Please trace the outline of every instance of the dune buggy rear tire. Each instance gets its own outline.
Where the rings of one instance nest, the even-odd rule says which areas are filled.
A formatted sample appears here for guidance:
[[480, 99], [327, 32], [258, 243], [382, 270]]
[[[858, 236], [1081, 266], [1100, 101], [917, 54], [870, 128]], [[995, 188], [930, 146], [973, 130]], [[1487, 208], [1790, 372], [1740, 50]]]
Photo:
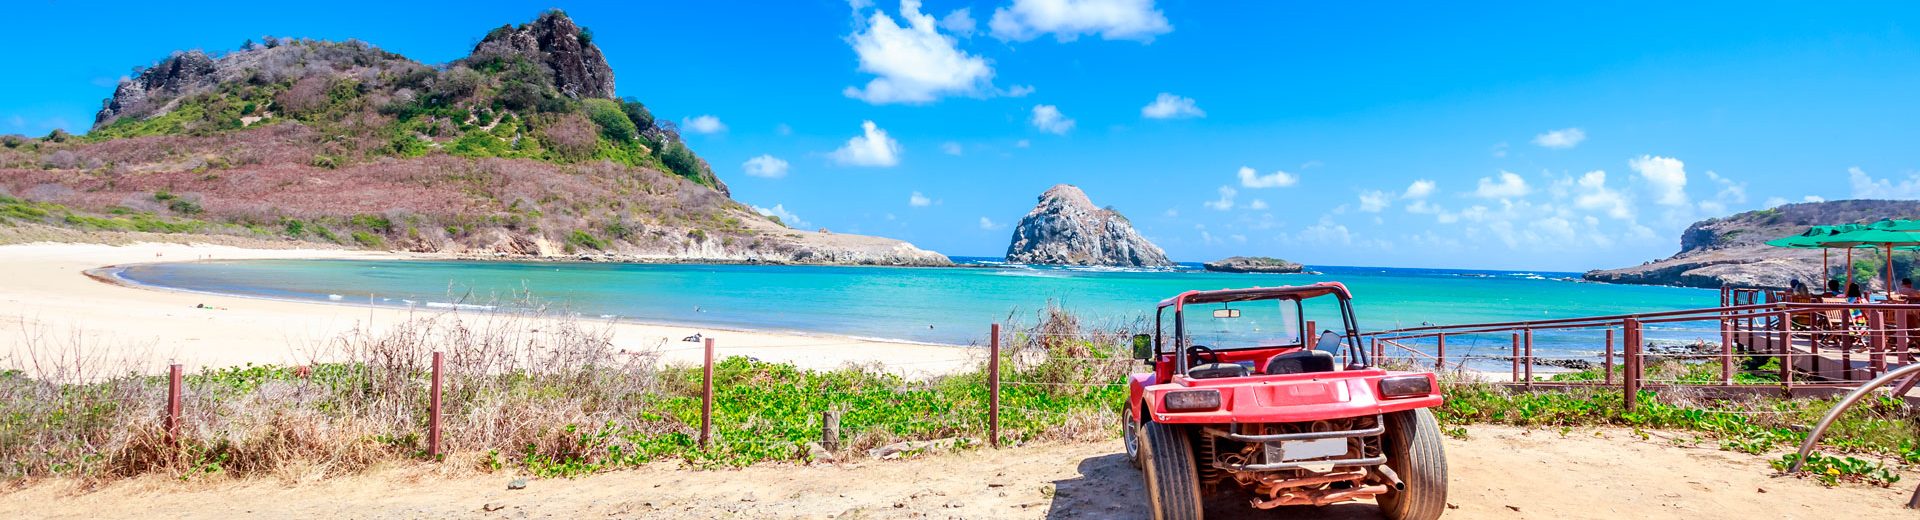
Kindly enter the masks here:
[[1188, 429], [1149, 421], [1138, 428], [1140, 456], [1150, 509], [1155, 520], [1200, 520], [1203, 514], [1193, 444]]
[[1415, 409], [1386, 415], [1385, 453], [1388, 458], [1387, 466], [1405, 483], [1405, 489], [1393, 491], [1379, 496], [1378, 501], [1384, 516], [1389, 520], [1433, 520], [1439, 518], [1445, 510], [1448, 479], [1446, 461], [1437, 421], [1428, 409]]

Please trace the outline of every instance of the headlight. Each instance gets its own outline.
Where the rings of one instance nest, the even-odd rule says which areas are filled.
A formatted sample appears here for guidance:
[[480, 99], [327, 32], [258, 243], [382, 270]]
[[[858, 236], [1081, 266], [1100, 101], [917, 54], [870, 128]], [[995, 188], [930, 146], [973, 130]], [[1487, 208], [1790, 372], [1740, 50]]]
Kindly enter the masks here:
[[1167, 393], [1164, 398], [1165, 410], [1169, 412], [1185, 412], [1218, 410], [1221, 405], [1221, 396], [1217, 390], [1190, 390], [1188, 391], [1176, 391]]
[[1424, 375], [1390, 377], [1381, 379], [1379, 385], [1382, 397], [1388, 399], [1430, 395], [1433, 391], [1432, 379]]

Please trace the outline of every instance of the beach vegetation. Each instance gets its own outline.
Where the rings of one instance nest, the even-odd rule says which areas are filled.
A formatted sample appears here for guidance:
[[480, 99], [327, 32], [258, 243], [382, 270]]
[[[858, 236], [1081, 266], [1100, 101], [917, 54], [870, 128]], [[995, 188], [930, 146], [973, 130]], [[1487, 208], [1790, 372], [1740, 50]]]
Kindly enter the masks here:
[[367, 248], [374, 249], [383, 248], [385, 244], [385, 239], [380, 235], [364, 231], [355, 230], [350, 234], [355, 243]]

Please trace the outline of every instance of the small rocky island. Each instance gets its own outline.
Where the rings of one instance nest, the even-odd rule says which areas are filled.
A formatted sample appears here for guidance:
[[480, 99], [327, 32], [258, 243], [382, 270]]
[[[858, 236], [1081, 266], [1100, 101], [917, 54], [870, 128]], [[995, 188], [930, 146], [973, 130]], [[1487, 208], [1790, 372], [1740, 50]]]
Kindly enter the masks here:
[[1088, 266], [1159, 267], [1174, 265], [1160, 248], [1137, 233], [1126, 218], [1116, 211], [1096, 206], [1083, 191], [1073, 185], [1059, 184], [1040, 195], [1038, 203], [1016, 226], [1006, 256], [1008, 262], [1028, 264]]
[[[1584, 279], [1598, 282], [1716, 288], [1723, 286], [1766, 288], [1786, 288], [1795, 279], [1818, 285], [1823, 252], [1816, 249], [1791, 249], [1766, 246], [1765, 241], [1805, 231], [1809, 226], [1849, 223], [1868, 223], [1887, 218], [1902, 219], [1920, 217], [1920, 201], [1870, 200], [1840, 200], [1833, 201], [1789, 204], [1696, 222], [1687, 228], [1680, 237], [1681, 250], [1672, 257], [1648, 262], [1638, 266], [1586, 272]], [[1833, 250], [1830, 265], [1836, 272], [1844, 266], [1844, 250]], [[1866, 281], [1868, 290], [1876, 290], [1880, 284], [1879, 276]]]
[[1235, 273], [1258, 273], [1295, 274], [1305, 272], [1304, 265], [1273, 257], [1257, 257], [1235, 256], [1203, 264], [1205, 271]]

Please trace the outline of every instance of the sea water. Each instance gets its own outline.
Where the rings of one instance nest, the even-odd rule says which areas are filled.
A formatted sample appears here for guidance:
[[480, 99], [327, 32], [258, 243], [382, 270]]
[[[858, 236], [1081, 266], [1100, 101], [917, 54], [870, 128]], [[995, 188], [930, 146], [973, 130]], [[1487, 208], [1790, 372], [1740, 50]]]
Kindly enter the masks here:
[[[1035, 322], [1039, 312], [1053, 305], [1075, 312], [1084, 325], [1123, 325], [1150, 321], [1156, 302], [1187, 290], [1307, 284], [1322, 281], [1343, 281], [1355, 295], [1354, 308], [1363, 331], [1436, 324], [1518, 321], [1712, 307], [1719, 302], [1716, 290], [1585, 283], [1574, 273], [1312, 266], [1316, 274], [1246, 274], [1205, 272], [1196, 264], [1148, 270], [1038, 267], [1000, 264], [996, 259], [956, 257], [969, 267], [945, 268], [391, 260], [267, 260], [167, 263], [127, 266], [118, 276], [145, 285], [245, 296], [356, 304], [487, 310], [530, 297], [585, 317], [751, 329], [796, 331], [951, 344], [983, 343], [991, 322]], [[1597, 334], [1544, 332], [1535, 338], [1539, 355], [1592, 356], [1602, 348]], [[1449, 339], [1449, 354], [1504, 355], [1512, 342], [1505, 333]], [[1671, 340], [1717, 339], [1717, 333], [1653, 332], [1648, 337]], [[1331, 324], [1338, 316], [1312, 316], [1308, 318]]]

